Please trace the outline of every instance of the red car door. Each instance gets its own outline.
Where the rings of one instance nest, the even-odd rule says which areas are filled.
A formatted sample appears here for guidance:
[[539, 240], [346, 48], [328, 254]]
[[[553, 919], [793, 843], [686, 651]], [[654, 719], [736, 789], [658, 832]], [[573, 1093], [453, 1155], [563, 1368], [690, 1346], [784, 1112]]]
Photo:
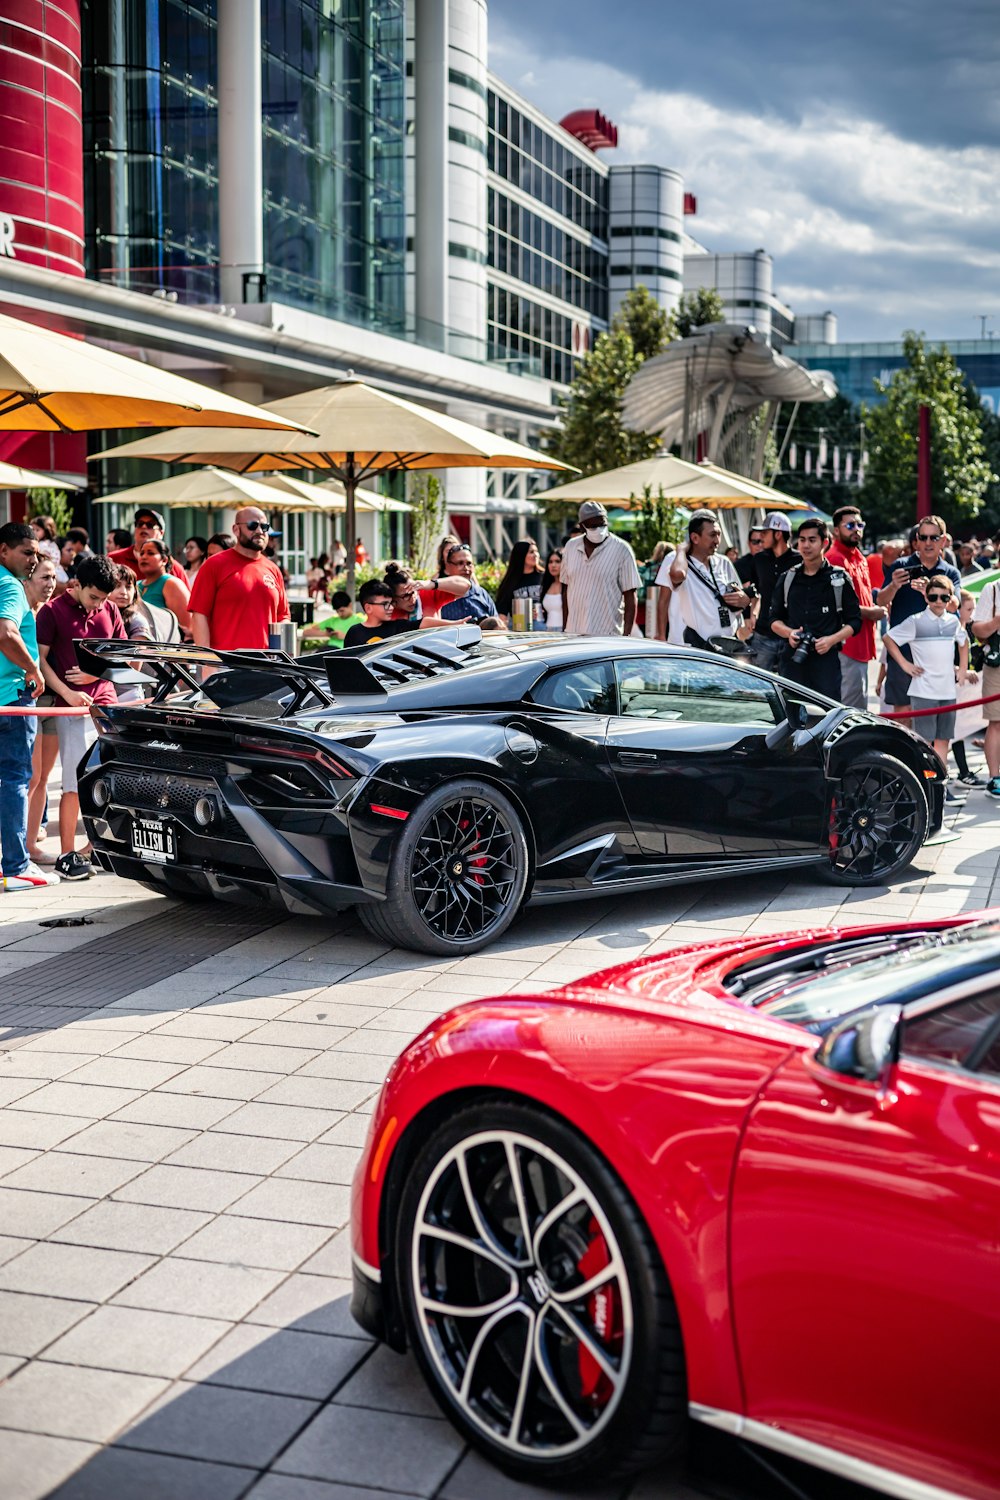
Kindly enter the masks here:
[[[1000, 1443], [997, 1439], [996, 1388], [1000, 1323], [1000, 988], [905, 1018], [898, 1061], [884, 1086], [835, 1074], [808, 1054], [799, 1054], [774, 1076], [750, 1116], [735, 1175], [731, 1214], [731, 1280], [735, 1330], [744, 1385], [746, 1417], [815, 1444], [980, 1500], [1000, 1495]], [[800, 1456], [837, 1468], [827, 1455], [800, 1450]]]

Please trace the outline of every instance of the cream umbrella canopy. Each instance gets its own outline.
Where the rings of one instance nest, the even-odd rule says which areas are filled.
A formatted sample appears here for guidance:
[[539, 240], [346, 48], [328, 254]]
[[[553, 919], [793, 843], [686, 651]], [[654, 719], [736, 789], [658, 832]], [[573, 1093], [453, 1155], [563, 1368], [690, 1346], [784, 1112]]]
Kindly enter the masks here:
[[[339, 481], [331, 480], [318, 484], [306, 482], [287, 472], [281, 472], [258, 478], [257, 482], [269, 489], [285, 495], [299, 494], [310, 502], [310, 508], [314, 503], [329, 512], [344, 512], [346, 504], [344, 487]], [[355, 492], [356, 509], [361, 511], [382, 512], [392, 511], [407, 512], [413, 508], [406, 503], [386, 497], [371, 489], [358, 487]]]
[[44, 475], [16, 465], [0, 462], [0, 489], [8, 489], [19, 490], [33, 488], [56, 488], [60, 487], [52, 475]]
[[106, 428], [168, 426], [183, 421], [193, 427], [277, 429], [298, 432], [300, 427], [292, 418], [245, 403], [203, 385], [95, 345], [0, 314], [0, 430], [77, 432]]
[[[569, 469], [553, 458], [481, 428], [392, 395], [357, 380], [349, 379], [271, 403], [267, 409], [313, 430], [316, 435], [264, 439], [220, 431], [208, 433], [190, 427], [139, 440], [108, 451], [98, 457], [147, 456], [174, 462], [218, 464], [244, 473], [301, 468], [327, 471], [345, 486], [345, 529], [353, 538], [357, 486], [379, 472], [468, 467], [512, 469]], [[353, 548], [348, 542], [348, 590], [353, 589]]]
[[[254, 505], [271, 512], [307, 511], [326, 511], [330, 506], [322, 499], [310, 498], [300, 493], [278, 491], [263, 481], [209, 466], [192, 472], [185, 472], [107, 495], [95, 502], [102, 505], [121, 504], [131, 507], [149, 506], [158, 509], [189, 507], [194, 509], [213, 510]], [[312, 490], [316, 486], [303, 486]]]
[[549, 489], [539, 494], [539, 501], [583, 502], [586, 498], [628, 509], [647, 486], [655, 494], [662, 491], [666, 498], [676, 499], [687, 506], [701, 506], [714, 509], [736, 509], [765, 507], [774, 510], [808, 510], [807, 504], [764, 485], [706, 462], [695, 464], [662, 452], [648, 459]]

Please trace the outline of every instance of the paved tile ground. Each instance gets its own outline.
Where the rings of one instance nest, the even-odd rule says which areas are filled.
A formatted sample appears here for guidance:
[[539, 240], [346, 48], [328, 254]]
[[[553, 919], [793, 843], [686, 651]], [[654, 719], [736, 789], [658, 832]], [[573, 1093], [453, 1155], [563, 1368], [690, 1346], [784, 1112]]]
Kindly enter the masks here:
[[[395, 1052], [445, 1007], [499, 992], [532, 992], [688, 939], [881, 917], [931, 916], [975, 909], [1000, 899], [997, 838], [1000, 810], [977, 791], [948, 814], [959, 838], [925, 849], [912, 871], [890, 888], [848, 893], [807, 877], [728, 883], [530, 912], [491, 952], [451, 963], [383, 948], [351, 920], [288, 919], [190, 966], [182, 931], [198, 911], [182, 909], [172, 978], [150, 982], [143, 924], [166, 904], [113, 877], [2, 898], [0, 906], [0, 997], [10, 1000], [36, 964], [104, 936], [109, 955], [134, 955], [134, 991], [115, 1002], [0, 1033], [0, 1497], [4, 1500], [134, 1500], [399, 1500], [531, 1500], [538, 1492], [509, 1482], [465, 1449], [423, 1390], [410, 1363], [372, 1345], [349, 1317], [348, 1186], [379, 1084]], [[679, 1500], [694, 1493], [674, 1476], [652, 1474], [604, 1493], [616, 1500]], [[85, 915], [88, 927], [44, 928], [41, 920]], [[93, 958], [80, 986], [100, 975]]]

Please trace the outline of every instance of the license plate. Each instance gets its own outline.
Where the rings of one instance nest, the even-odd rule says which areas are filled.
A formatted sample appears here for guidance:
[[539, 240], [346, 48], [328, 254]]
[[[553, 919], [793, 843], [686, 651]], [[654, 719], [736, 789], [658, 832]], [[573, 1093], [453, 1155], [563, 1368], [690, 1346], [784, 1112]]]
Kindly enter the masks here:
[[134, 855], [147, 862], [162, 864], [176, 862], [177, 858], [176, 833], [174, 824], [157, 818], [143, 818], [133, 817], [131, 824], [131, 842]]

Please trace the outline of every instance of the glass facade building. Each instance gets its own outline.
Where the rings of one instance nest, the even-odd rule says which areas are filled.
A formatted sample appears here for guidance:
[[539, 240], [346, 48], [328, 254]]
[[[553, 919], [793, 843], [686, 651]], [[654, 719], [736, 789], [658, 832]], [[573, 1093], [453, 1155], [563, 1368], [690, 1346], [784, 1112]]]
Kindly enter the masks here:
[[[404, 106], [403, 0], [264, 0], [262, 7], [262, 110], [265, 266], [259, 299], [281, 300], [391, 332], [405, 321], [403, 176]], [[137, 290], [175, 292], [183, 301], [219, 301], [218, 168], [216, 20], [214, 0], [85, 0], [83, 15], [85, 146], [88, 274]]]

